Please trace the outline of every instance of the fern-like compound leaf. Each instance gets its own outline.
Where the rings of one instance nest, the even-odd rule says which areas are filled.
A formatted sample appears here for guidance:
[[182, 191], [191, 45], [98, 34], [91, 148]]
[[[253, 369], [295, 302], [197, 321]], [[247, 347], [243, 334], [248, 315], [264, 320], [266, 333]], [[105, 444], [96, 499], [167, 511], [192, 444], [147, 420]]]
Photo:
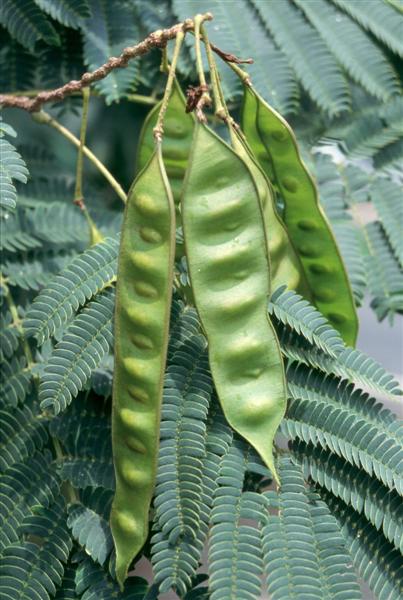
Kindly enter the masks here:
[[157, 477], [154, 525], [155, 533], [152, 538], [152, 560], [155, 576], [155, 583], [161, 594], [172, 588], [183, 598], [192, 586], [195, 574], [200, 564], [202, 552], [207, 535], [212, 501], [220, 455], [225, 452], [231, 439], [231, 434], [218, 408], [211, 400], [213, 384], [209, 373], [205, 339], [199, 333], [200, 325], [195, 311], [184, 306], [180, 301], [174, 300], [171, 313], [171, 333], [168, 364], [165, 380], [161, 426], [161, 439]]
[[393, 94], [398, 93], [399, 88], [394, 70], [381, 49], [373, 43], [370, 37], [348, 15], [336, 9], [324, 0], [293, 0], [306, 16], [321, 36], [325, 43], [348, 73], [370, 93], [382, 100], [386, 100]]
[[[84, 43], [84, 55], [85, 61], [90, 70], [94, 70], [106, 62], [111, 57], [118, 56], [126, 47], [135, 45], [139, 40], [139, 32], [133, 7], [123, 0], [117, 0], [112, 4], [106, 0], [88, 0], [92, 17], [83, 21], [82, 28]], [[133, 91], [138, 71], [138, 61], [132, 60], [124, 69], [112, 71], [108, 77], [99, 81], [96, 86], [100, 93], [104, 95], [107, 103], [116, 101]]]
[[57, 32], [51, 23], [33, 0], [3, 0], [0, 15], [0, 22], [19, 43], [28, 49], [33, 52], [35, 45], [38, 40], [42, 40], [49, 44], [59, 44], [60, 42]]
[[105, 563], [113, 547], [113, 541], [109, 524], [109, 519], [110, 509], [113, 497], [113, 491], [99, 488], [87, 488], [80, 492], [80, 502], [69, 505], [68, 512], [67, 524], [71, 531], [73, 536], [86, 551], [90, 555], [92, 559], [102, 565]]
[[390, 600], [401, 597], [402, 593], [403, 567], [401, 553], [373, 526], [362, 516], [358, 516], [354, 509], [346, 506], [344, 502], [327, 493], [322, 496], [340, 524], [343, 536], [357, 572], [366, 582], [378, 600]]
[[401, 33], [401, 20], [395, 10], [385, 2], [381, 2], [370, 0], [363, 0], [351, 3], [347, 0], [331, 0], [337, 5], [349, 14], [355, 20], [372, 33], [383, 42], [397, 54], [403, 58], [403, 43]]
[[27, 516], [32, 515], [35, 507], [39, 506], [48, 506], [55, 498], [59, 490], [60, 482], [52, 466], [50, 453], [45, 451], [44, 453], [31, 453], [29, 463], [16, 463], [5, 471], [0, 480], [0, 553], [11, 544], [18, 542], [20, 538], [19, 527]]
[[155, 506], [157, 523], [165, 535], [169, 536], [172, 544], [180, 536], [195, 537], [199, 528], [199, 518], [202, 487], [202, 460], [205, 454], [206, 422], [212, 388], [212, 382], [208, 370], [208, 363], [205, 339], [196, 337], [183, 344], [173, 355], [165, 376], [163, 405], [161, 421], [160, 466], [157, 477]]
[[72, 400], [85, 385], [91, 376], [92, 371], [99, 366], [103, 358], [109, 351], [112, 341], [112, 323], [114, 307], [114, 290], [108, 289], [90, 302], [72, 322], [61, 340], [56, 346], [43, 372], [39, 389], [39, 398], [42, 409], [51, 408], [55, 414], [66, 409]]
[[49, 337], [55, 334], [56, 330], [67, 324], [77, 310], [95, 295], [110, 285], [115, 281], [117, 267], [118, 241], [112, 238], [108, 238], [87, 250], [75, 258], [60, 274], [55, 277], [49, 286], [38, 295], [27, 312], [26, 320], [24, 325], [28, 335], [35, 336], [39, 344], [43, 344]]
[[281, 4], [274, 2], [262, 2], [251, 0], [256, 8], [275, 41], [287, 57], [301, 83], [318, 105], [331, 115], [336, 115], [348, 108], [350, 104], [348, 86], [341, 69], [338, 63], [318, 33], [303, 17], [292, 3], [287, 0], [283, 0]]
[[3, 261], [3, 272], [7, 279], [10, 286], [22, 288], [24, 290], [33, 290], [37, 291], [49, 283], [53, 276], [66, 266], [71, 260], [75, 253], [62, 251], [58, 252], [53, 249], [40, 249], [31, 253], [29, 257], [24, 259], [20, 258]]
[[269, 502], [278, 510], [278, 514], [272, 514], [267, 509], [262, 531], [264, 559], [269, 594], [273, 600], [308, 598], [320, 600], [361, 600], [362, 596], [356, 579], [351, 570], [350, 559], [336, 520], [318, 496], [306, 488], [300, 467], [293, 464], [288, 456], [280, 460], [279, 472], [282, 484], [277, 498], [270, 492], [265, 494]]
[[[11, 38], [5, 30], [0, 33], [0, 42], [2, 49], [0, 56], [0, 88], [3, 93], [12, 93], [18, 90], [27, 90], [33, 88], [37, 69], [37, 58], [17, 42]], [[21, 153], [25, 156], [23, 152], [21, 148]]]
[[29, 225], [36, 237], [44, 241], [59, 245], [65, 245], [78, 242], [88, 243], [89, 239], [88, 230], [88, 224], [82, 212], [77, 210], [73, 205], [57, 202], [49, 202], [44, 205], [40, 205], [30, 210], [27, 214]]
[[[19, 181], [23, 183], [27, 182], [28, 171], [24, 161], [14, 147], [4, 136], [4, 131], [9, 134], [10, 130], [4, 130], [4, 124], [0, 123], [0, 209], [11, 212], [15, 210], [17, 203], [17, 195], [14, 180]], [[12, 128], [11, 131], [14, 135]]]
[[292, 367], [288, 372], [288, 388], [292, 397], [286, 417], [281, 425], [281, 431], [292, 439], [298, 438], [329, 449], [334, 453], [379, 479], [386, 487], [395, 488], [403, 495], [403, 427], [390, 412], [375, 403], [373, 399], [334, 377], [325, 378], [319, 373], [299, 365], [296, 369]]
[[[403, 206], [401, 199], [403, 191], [402, 187], [387, 179], [382, 179], [378, 178], [371, 186], [370, 192], [372, 201], [380, 218], [389, 241], [403, 270], [403, 238], [402, 234], [403, 224]], [[403, 271], [401, 276], [403, 280]]]
[[75, 574], [76, 570], [76, 564], [69, 562], [65, 568], [61, 584], [58, 588], [55, 596], [55, 600], [80, 600], [76, 594]]
[[111, 430], [110, 415], [100, 410], [99, 401], [95, 407], [86, 403], [80, 395], [63, 413], [51, 420], [50, 427], [50, 432], [62, 443], [64, 450], [63, 456], [56, 460], [56, 466], [61, 479], [69, 481], [76, 488], [101, 487], [113, 490], [115, 486], [111, 447]]
[[242, 491], [244, 478], [249, 466], [249, 460], [250, 448], [243, 442], [236, 439], [221, 461], [211, 516], [212, 525], [209, 544], [209, 570], [210, 574], [209, 585], [211, 600], [230, 600], [235, 597], [240, 600], [245, 600], [256, 597], [260, 594], [261, 582], [261, 574], [263, 569], [262, 554], [259, 530], [256, 525], [242, 523], [242, 519], [255, 520], [260, 517], [264, 497], [256, 493]]
[[403, 510], [402, 499], [395, 490], [390, 490], [368, 475], [363, 471], [327, 451], [303, 442], [293, 442], [292, 447], [293, 455], [302, 465], [305, 476], [326, 489], [345, 502], [347, 506], [352, 506], [356, 511], [363, 514], [378, 530], [382, 530], [386, 538], [392, 543], [403, 553]]
[[186, 340], [193, 338], [201, 333], [201, 325], [195, 308], [187, 305], [181, 300], [175, 297], [172, 300], [170, 319], [169, 338], [168, 357], [170, 358], [176, 350], [182, 346]]
[[401, 395], [401, 390], [399, 384], [394, 377], [390, 374], [375, 360], [356, 349], [346, 348], [335, 358], [329, 357], [311, 346], [293, 332], [289, 332], [284, 329], [279, 331], [280, 342], [283, 353], [289, 358], [321, 370], [325, 373], [338, 376], [348, 381], [371, 389], [382, 395]]
[[124, 592], [120, 592], [117, 582], [113, 579], [97, 564], [93, 562], [91, 558], [87, 558], [78, 565], [76, 572], [76, 592], [81, 600], [111, 600], [111, 598], [116, 598], [120, 600], [144, 600], [148, 585], [145, 579], [138, 577], [130, 577], [126, 580]]
[[[189, 467], [193, 467], [192, 473], [197, 475], [195, 480], [200, 487], [200, 498], [198, 503], [192, 498], [192, 506], [196, 510], [193, 521], [199, 523], [199, 529], [190, 535], [183, 536], [177, 536], [173, 544], [172, 535], [158, 531], [158, 523], [155, 523], [157, 532], [152, 539], [152, 560], [156, 583], [161, 594], [172, 588], [180, 595], [186, 597], [187, 590], [191, 588], [196, 572], [199, 566], [208, 530], [213, 499], [217, 484], [216, 480], [220, 462], [220, 456], [226, 453], [233, 436], [228, 426], [225, 422], [221, 411], [214, 402], [210, 407], [207, 425], [206, 448], [205, 454], [201, 460], [190, 457], [189, 461], [183, 465], [184, 473], [188, 471]], [[158, 477], [161, 482], [165, 472], [169, 473], [171, 463], [162, 461], [160, 456]], [[186, 497], [181, 499], [184, 508], [187, 504]], [[178, 511], [176, 507], [172, 514], [174, 520]], [[199, 463], [200, 473], [193, 468]]]
[[0, 405], [7, 406], [16, 406], [24, 400], [31, 387], [31, 371], [27, 365], [25, 357], [13, 357], [10, 362], [4, 360], [1, 365], [0, 370], [0, 380], [3, 382], [0, 388]]
[[[352, 178], [348, 177], [349, 167], [340, 172], [330, 157], [317, 152], [314, 163], [321, 202], [331, 223], [333, 231], [337, 240], [349, 277], [355, 301], [358, 306], [362, 303], [367, 285], [367, 279], [366, 272], [362, 257], [363, 251], [362, 231], [356, 227], [350, 213], [347, 209], [347, 197], [361, 192], [361, 178], [355, 177], [353, 186]], [[365, 186], [367, 186], [367, 176], [365, 175]], [[362, 176], [362, 171], [357, 169], [358, 173]]]
[[0, 471], [3, 472], [15, 463], [23, 461], [34, 453], [36, 449], [39, 450], [44, 446], [48, 438], [47, 430], [35, 414], [31, 410], [27, 405], [20, 408], [16, 408], [12, 410], [0, 410], [0, 417], [1, 424], [0, 437]]
[[14, 322], [10, 311], [0, 315], [0, 364], [6, 359], [10, 359], [17, 349], [19, 345], [20, 331]]
[[42, 244], [37, 238], [26, 231], [23, 230], [22, 216], [17, 213], [13, 215], [8, 215], [0, 221], [1, 234], [0, 239], [0, 252], [5, 250], [11, 253], [22, 251], [27, 251], [31, 249], [40, 247]]
[[9, 600], [16, 600], [23, 597], [41, 600], [47, 600], [56, 593], [56, 586], [61, 584], [64, 571], [64, 564], [67, 560], [72, 546], [72, 541], [66, 523], [65, 500], [60, 496], [50, 507], [42, 507], [35, 511], [35, 515], [27, 516], [20, 528], [21, 534], [29, 536], [29, 540], [35, 539], [36, 543], [25, 541], [11, 545], [5, 548], [0, 559], [0, 596]]
[[396, 258], [383, 229], [379, 222], [373, 222], [366, 225], [365, 229], [367, 237], [369, 252], [365, 259], [365, 263], [367, 271], [368, 284], [372, 297], [371, 305], [380, 320], [388, 316], [392, 318], [395, 312], [403, 313], [403, 269]]
[[88, 2], [87, 0], [35, 0], [36, 4], [45, 12], [49, 14], [54, 19], [67, 26], [75, 28], [79, 27], [81, 19], [85, 18], [89, 18], [91, 14]]
[[279, 288], [272, 294], [269, 305], [269, 313], [275, 316], [278, 320], [303, 336], [311, 343], [331, 356], [335, 357], [343, 350], [344, 344], [340, 335], [329, 323], [325, 317], [298, 294], [293, 291], [287, 290], [284, 286]]

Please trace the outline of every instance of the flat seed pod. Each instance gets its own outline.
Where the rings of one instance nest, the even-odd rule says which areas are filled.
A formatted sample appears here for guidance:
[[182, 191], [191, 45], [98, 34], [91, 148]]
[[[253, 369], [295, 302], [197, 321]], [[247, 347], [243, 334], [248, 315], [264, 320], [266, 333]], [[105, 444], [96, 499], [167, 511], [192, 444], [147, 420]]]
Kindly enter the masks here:
[[[183, 181], [185, 175], [195, 121], [193, 115], [185, 112], [186, 100], [177, 80], [175, 78], [164, 120], [164, 134], [162, 142], [162, 151], [165, 169], [169, 180], [178, 214]], [[160, 101], [149, 113], [144, 123], [140, 136], [137, 159], [137, 171], [141, 170], [147, 163], [154, 150], [154, 144], [153, 129], [156, 125], [161, 105]]]
[[123, 585], [131, 561], [141, 549], [147, 537], [150, 506], [155, 482], [159, 441], [159, 429], [164, 371], [166, 359], [175, 245], [175, 212], [173, 200], [163, 165], [161, 150], [159, 144], [146, 166], [136, 179], [129, 193], [124, 219], [118, 265], [115, 322], [115, 360], [112, 415], [112, 437], [116, 482], [116, 490], [111, 513], [111, 528], [116, 550], [116, 573], [119, 584]]
[[278, 188], [284, 202], [284, 221], [290, 238], [299, 255], [311, 291], [314, 304], [341, 334], [346, 344], [354, 346], [358, 330], [358, 319], [348, 276], [330, 225], [319, 203], [316, 185], [301, 158], [295, 137], [288, 123], [253, 90], [249, 86], [245, 86], [242, 114], [242, 128], [253, 151], [269, 178]]
[[238, 133], [232, 129], [231, 133], [232, 145], [237, 154], [242, 157], [255, 181], [262, 209], [265, 225], [270, 262], [270, 270], [271, 292], [284, 284], [289, 289], [295, 290], [306, 297], [310, 298], [310, 291], [306, 281], [305, 274], [297, 254], [290, 240], [286, 229], [277, 212], [273, 193], [270, 182], [261, 167], [256, 161], [247, 145]]
[[243, 160], [224, 142], [203, 124], [196, 124], [182, 201], [182, 213], [185, 243], [190, 276], [196, 304], [209, 344], [209, 359], [213, 378], [224, 413], [231, 426], [252, 444], [274, 474], [273, 438], [285, 411], [286, 393], [282, 359], [275, 332], [267, 316], [267, 302], [269, 291], [269, 270], [267, 244], [258, 193], [253, 179]]

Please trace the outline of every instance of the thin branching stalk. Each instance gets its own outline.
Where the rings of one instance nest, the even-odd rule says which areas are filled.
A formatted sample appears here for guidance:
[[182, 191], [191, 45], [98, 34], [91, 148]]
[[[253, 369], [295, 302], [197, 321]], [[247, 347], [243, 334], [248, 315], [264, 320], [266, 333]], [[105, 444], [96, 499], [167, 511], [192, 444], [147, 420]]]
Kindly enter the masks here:
[[[111, 72], [116, 69], [126, 67], [130, 60], [142, 56], [155, 48], [163, 48], [169, 40], [176, 38], [178, 32], [190, 30], [194, 29], [194, 23], [192, 19], [188, 19], [183, 22], [175, 25], [169, 29], [159, 30], [152, 33], [137, 45], [125, 48], [119, 57], [110, 57], [107, 62], [95, 70], [91, 72], [84, 73], [80, 79], [71, 81], [60, 87], [54, 90], [41, 92], [32, 99], [26, 96], [0, 95], [0, 104], [4, 107], [14, 107], [23, 109], [29, 112], [38, 112], [45, 103], [62, 101], [67, 96], [76, 92], [80, 92], [83, 88], [103, 79]], [[207, 13], [203, 16], [203, 20], [210, 20], [214, 17], [209, 13]]]
[[91, 245], [98, 242], [102, 241], [103, 237], [99, 231], [91, 217], [84, 201], [82, 184], [83, 178], [83, 150], [85, 146], [86, 133], [87, 129], [90, 94], [90, 88], [85, 88], [82, 90], [83, 98], [83, 103], [80, 133], [80, 144], [77, 155], [76, 177], [74, 198], [73, 202], [79, 207], [85, 216], [89, 227], [90, 241]]
[[[121, 186], [106, 167], [104, 165], [85, 145], [83, 148], [83, 152], [87, 158], [91, 161], [107, 180], [121, 200], [125, 203], [127, 198], [127, 195]], [[32, 117], [38, 122], [49, 125], [56, 130], [79, 149], [80, 144], [80, 140], [65, 127], [43, 110], [37, 113], [33, 113]]]
[[176, 67], [181, 47], [186, 33], [183, 30], [178, 32], [176, 39], [174, 51], [171, 64], [169, 67], [169, 72], [164, 94], [156, 125], [153, 130], [154, 136], [157, 141], [161, 141], [163, 133], [163, 123], [169, 100], [171, 95], [173, 83], [175, 77]]

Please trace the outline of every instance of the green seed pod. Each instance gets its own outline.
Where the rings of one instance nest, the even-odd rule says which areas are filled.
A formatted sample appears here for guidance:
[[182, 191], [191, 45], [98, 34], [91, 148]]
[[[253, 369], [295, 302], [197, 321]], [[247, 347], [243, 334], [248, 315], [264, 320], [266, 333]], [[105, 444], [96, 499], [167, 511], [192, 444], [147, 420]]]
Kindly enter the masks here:
[[[180, 223], [179, 205], [181, 196], [183, 180], [185, 175], [195, 121], [193, 115], [185, 112], [186, 101], [182, 91], [175, 78], [164, 120], [164, 135], [162, 143], [162, 150], [164, 163], [172, 191], [177, 211], [178, 226]], [[147, 163], [154, 149], [153, 129], [156, 125], [162, 101], [160, 102], [149, 113], [144, 123], [140, 136], [137, 159], [137, 171], [141, 170]]]
[[223, 410], [230, 425], [253, 445], [274, 475], [273, 444], [274, 435], [285, 412], [286, 398], [285, 380], [281, 355], [275, 332], [267, 316], [267, 303], [269, 291], [269, 269], [267, 243], [258, 192], [253, 179], [244, 161], [224, 142], [203, 124], [197, 124], [195, 131], [182, 198], [182, 213], [185, 243], [189, 272], [196, 304], [209, 344], [209, 356], [212, 375]]
[[300, 257], [315, 305], [340, 333], [347, 344], [355, 345], [358, 329], [358, 319], [348, 276], [330, 225], [319, 203], [316, 186], [301, 158], [295, 137], [288, 123], [253, 90], [249, 86], [245, 86], [242, 114], [242, 127], [252, 149], [266, 173], [278, 189], [284, 202], [284, 221], [290, 238]]
[[285, 284], [290, 289], [295, 290], [306, 297], [310, 298], [310, 291], [306, 281], [305, 274], [299, 259], [289, 239], [287, 231], [277, 212], [273, 192], [270, 183], [265, 174], [254, 158], [247, 144], [235, 130], [231, 128], [232, 147], [248, 166], [250, 172], [254, 179], [262, 208], [265, 225], [269, 251], [270, 265], [271, 292]]
[[141, 549], [147, 537], [149, 514], [156, 474], [159, 439], [159, 429], [163, 382], [167, 350], [175, 245], [175, 213], [174, 204], [162, 160], [161, 149], [159, 143], [146, 167], [140, 172], [129, 193], [123, 225], [118, 266], [115, 323], [115, 361], [112, 415], [112, 438], [116, 483], [116, 490], [111, 513], [111, 528], [116, 550], [116, 573], [119, 583], [122, 587], [131, 561]]

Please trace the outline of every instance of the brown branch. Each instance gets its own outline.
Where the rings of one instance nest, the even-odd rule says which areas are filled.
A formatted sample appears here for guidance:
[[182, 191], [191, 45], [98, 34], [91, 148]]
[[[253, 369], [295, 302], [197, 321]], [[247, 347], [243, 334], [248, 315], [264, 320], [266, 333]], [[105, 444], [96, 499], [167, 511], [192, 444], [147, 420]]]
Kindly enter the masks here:
[[[168, 29], [158, 30], [152, 33], [144, 40], [137, 45], [125, 48], [119, 57], [112, 57], [103, 65], [92, 72], [88, 72], [84, 73], [80, 80], [74, 80], [54, 90], [40, 92], [36, 97], [30, 98], [26, 96], [0, 95], [0, 105], [3, 107], [11, 107], [20, 108], [29, 112], [38, 112], [44, 104], [48, 102], [58, 102], [63, 100], [66, 96], [80, 91], [91, 84], [104, 78], [114, 69], [125, 68], [131, 59], [136, 58], [145, 54], [154, 48], [161, 48], [165, 46], [169, 40], [174, 39], [179, 31], [188, 31], [194, 29], [194, 23], [192, 19], [188, 19], [183, 22], [175, 25]], [[204, 20], [210, 20], [214, 17], [209, 13], [205, 13]]]

